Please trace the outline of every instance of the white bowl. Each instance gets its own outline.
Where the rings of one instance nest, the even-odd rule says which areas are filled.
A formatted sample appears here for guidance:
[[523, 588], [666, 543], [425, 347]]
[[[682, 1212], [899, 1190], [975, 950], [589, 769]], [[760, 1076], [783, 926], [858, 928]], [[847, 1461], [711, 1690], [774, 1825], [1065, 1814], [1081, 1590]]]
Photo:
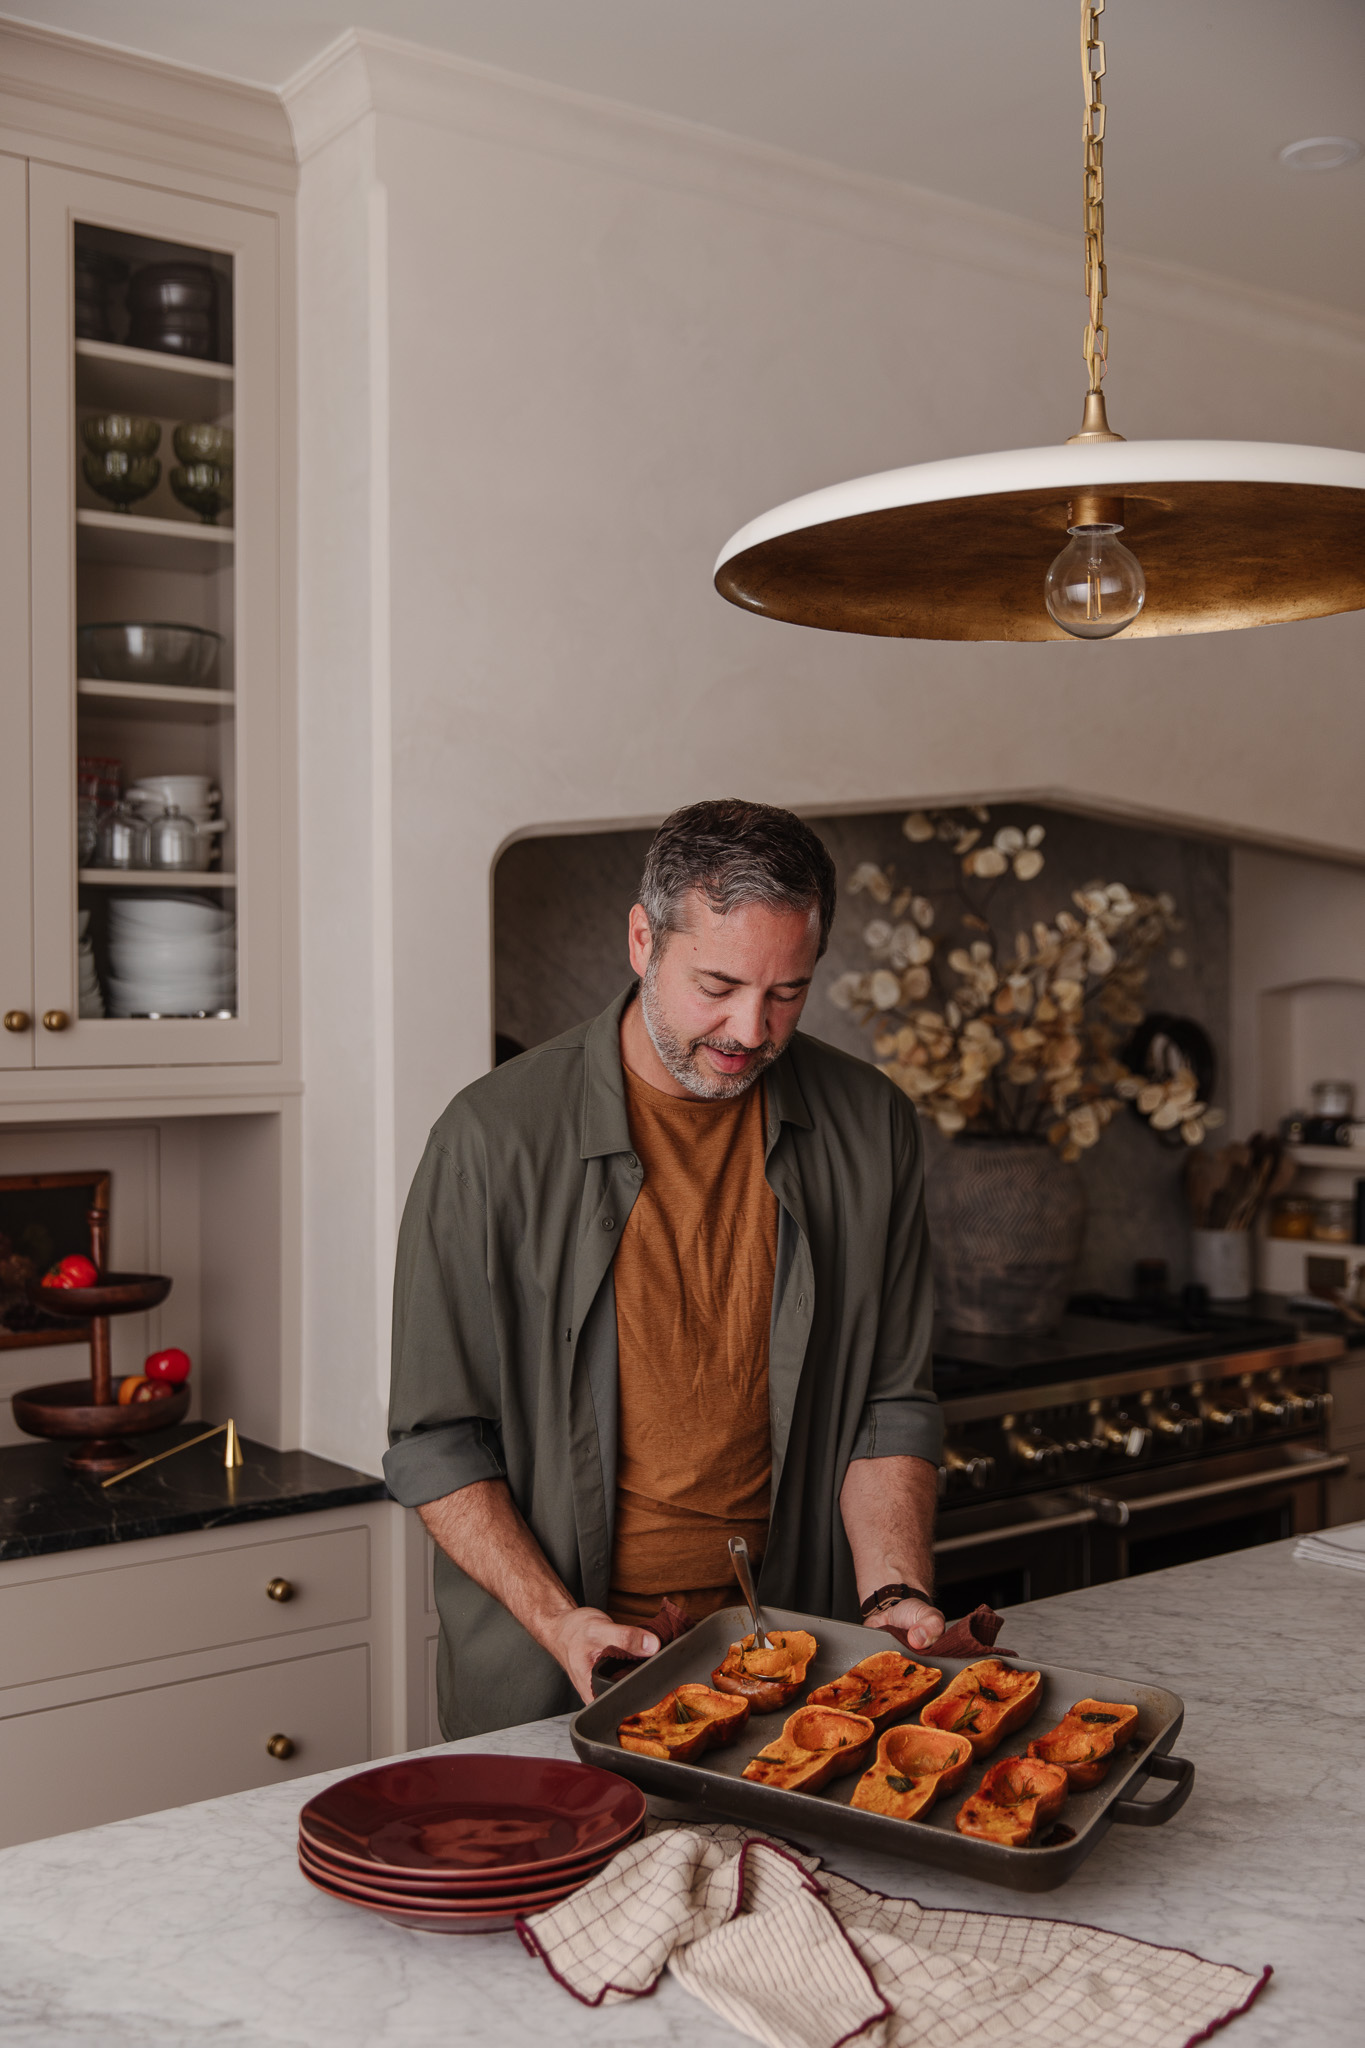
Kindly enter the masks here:
[[163, 935], [224, 933], [235, 925], [235, 913], [191, 898], [149, 897], [145, 900], [117, 896], [110, 902], [110, 927], [112, 931], [134, 929]]

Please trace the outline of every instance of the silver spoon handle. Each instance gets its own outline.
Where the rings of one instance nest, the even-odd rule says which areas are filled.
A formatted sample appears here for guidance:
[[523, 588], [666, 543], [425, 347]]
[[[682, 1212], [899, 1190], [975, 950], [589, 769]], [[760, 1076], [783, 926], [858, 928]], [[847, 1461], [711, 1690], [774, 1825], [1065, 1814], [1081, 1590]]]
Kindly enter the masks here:
[[752, 1614], [754, 1627], [754, 1649], [764, 1649], [771, 1647], [764, 1631], [762, 1615], [758, 1603], [750, 1559], [745, 1538], [731, 1537], [728, 1541], [728, 1549], [741, 1587]]

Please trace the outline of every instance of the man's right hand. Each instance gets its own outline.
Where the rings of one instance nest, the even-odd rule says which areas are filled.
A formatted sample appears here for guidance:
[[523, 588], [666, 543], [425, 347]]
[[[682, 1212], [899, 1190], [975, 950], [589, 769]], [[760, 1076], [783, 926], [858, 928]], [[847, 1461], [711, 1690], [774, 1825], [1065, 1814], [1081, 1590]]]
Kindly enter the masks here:
[[593, 1701], [591, 1674], [594, 1659], [604, 1650], [618, 1650], [632, 1656], [650, 1656], [660, 1648], [659, 1638], [645, 1629], [616, 1623], [603, 1611], [585, 1607], [571, 1608], [542, 1629], [541, 1641], [564, 1669], [585, 1703]]

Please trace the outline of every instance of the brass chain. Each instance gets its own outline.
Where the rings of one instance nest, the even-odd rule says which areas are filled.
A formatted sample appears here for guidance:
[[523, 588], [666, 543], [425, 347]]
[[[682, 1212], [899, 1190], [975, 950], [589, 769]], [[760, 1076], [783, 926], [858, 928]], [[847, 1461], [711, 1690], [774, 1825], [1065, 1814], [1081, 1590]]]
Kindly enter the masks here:
[[1107, 275], [1104, 256], [1103, 148], [1106, 110], [1100, 91], [1106, 67], [1104, 44], [1099, 35], [1099, 20], [1106, 0], [1081, 0], [1081, 49], [1086, 106], [1083, 123], [1084, 173], [1085, 286], [1090, 306], [1083, 347], [1091, 392], [1099, 391], [1107, 366], [1108, 331], [1103, 318], [1104, 301], [1107, 295]]

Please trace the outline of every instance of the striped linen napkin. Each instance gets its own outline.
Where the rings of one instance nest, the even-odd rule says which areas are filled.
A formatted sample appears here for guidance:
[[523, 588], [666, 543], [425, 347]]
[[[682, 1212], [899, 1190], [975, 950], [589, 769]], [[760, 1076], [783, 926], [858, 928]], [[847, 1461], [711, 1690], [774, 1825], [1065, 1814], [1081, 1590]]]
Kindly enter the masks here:
[[816, 1880], [817, 1861], [733, 1825], [657, 1825], [570, 1899], [517, 1922], [523, 1944], [576, 1999], [596, 2007], [650, 1994], [666, 1967], [696, 1997], [742, 2033], [772, 2048], [837, 2048], [856, 2039], [868, 2048], [957, 2048], [1003, 2042], [1021, 2048], [1186, 2048], [1247, 2008], [1270, 1977], [1096, 1929], [1042, 1918], [922, 1908], [912, 1900], [884, 1898], [832, 1873]]
[[1365, 1571], [1365, 1523], [1356, 1523], [1319, 1531], [1301, 1538], [1295, 1547], [1294, 1558], [1299, 1561], [1326, 1564], [1358, 1571]]

